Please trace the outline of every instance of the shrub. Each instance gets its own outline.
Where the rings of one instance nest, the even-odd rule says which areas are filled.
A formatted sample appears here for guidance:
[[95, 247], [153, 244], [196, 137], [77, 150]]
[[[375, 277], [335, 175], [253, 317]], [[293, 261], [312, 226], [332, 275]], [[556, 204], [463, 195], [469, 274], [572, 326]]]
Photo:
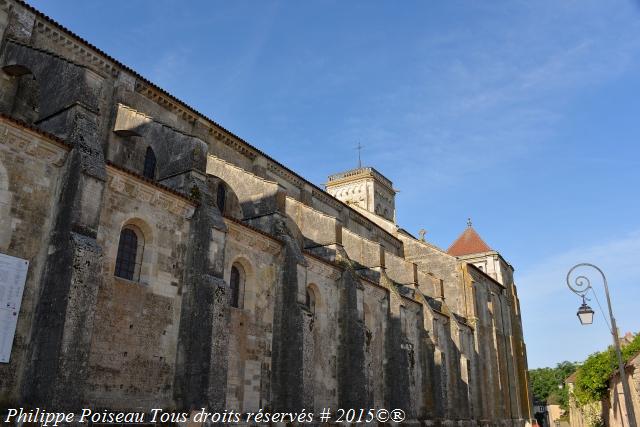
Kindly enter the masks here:
[[[577, 403], [581, 406], [602, 400], [608, 393], [609, 380], [617, 369], [617, 358], [612, 347], [610, 347], [605, 351], [595, 353], [589, 356], [585, 362], [578, 368], [576, 378], [574, 393]], [[623, 359], [625, 363], [640, 352], [640, 334], [636, 334], [632, 342], [622, 348]]]

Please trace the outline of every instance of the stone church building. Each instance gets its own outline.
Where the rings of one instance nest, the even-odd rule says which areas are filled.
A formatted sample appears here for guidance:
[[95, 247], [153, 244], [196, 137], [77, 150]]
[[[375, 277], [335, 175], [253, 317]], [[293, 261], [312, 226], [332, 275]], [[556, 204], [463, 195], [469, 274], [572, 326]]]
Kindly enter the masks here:
[[470, 224], [447, 251], [411, 234], [397, 225], [393, 182], [371, 166], [331, 175], [324, 190], [20, 0], [0, 0], [0, 253], [30, 262], [14, 334], [8, 363], [0, 363], [0, 408], [23, 407], [74, 410], [84, 407], [145, 411], [155, 408], [178, 410], [206, 407], [212, 410], [319, 411], [323, 408], [403, 408], [409, 419], [435, 425], [525, 426], [532, 416], [519, 304], [511, 264], [482, 240]]

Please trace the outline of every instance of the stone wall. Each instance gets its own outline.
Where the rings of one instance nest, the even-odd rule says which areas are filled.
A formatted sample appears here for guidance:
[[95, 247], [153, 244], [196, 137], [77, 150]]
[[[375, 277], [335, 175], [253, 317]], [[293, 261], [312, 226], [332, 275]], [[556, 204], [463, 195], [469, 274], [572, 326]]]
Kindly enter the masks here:
[[[621, 427], [629, 425], [625, 417], [628, 413], [624, 397], [622, 384], [619, 373], [620, 372], [616, 372], [609, 381], [609, 394], [607, 402], [604, 406], [605, 410], [605, 423], [612, 427]], [[625, 367], [625, 373], [631, 394], [631, 401], [636, 419], [640, 418], [640, 353], [628, 362]]]
[[[623, 427], [628, 425], [628, 416], [626, 403], [624, 397], [622, 382], [618, 370], [609, 379], [608, 389], [606, 394], [602, 401], [595, 402], [582, 406], [578, 405], [575, 398], [572, 393], [575, 386], [573, 380], [566, 383], [569, 388], [569, 419], [571, 427], [590, 427], [599, 423], [613, 427]], [[631, 400], [637, 421], [640, 413], [640, 354], [639, 354], [626, 363], [625, 372], [631, 393]]]
[[229, 281], [231, 269], [234, 264], [243, 270], [243, 288], [240, 293], [240, 304], [238, 308], [230, 308], [229, 326], [230, 332], [228, 354], [229, 365], [228, 370], [226, 408], [240, 411], [255, 411], [270, 404], [269, 383], [271, 364], [271, 348], [273, 324], [274, 296], [272, 290], [277, 280], [278, 274], [277, 268], [278, 258], [282, 248], [280, 242], [232, 221], [226, 220], [229, 230], [225, 258], [225, 280]]
[[366, 398], [367, 406], [379, 408], [386, 406], [385, 386], [386, 382], [385, 373], [385, 344], [387, 340], [388, 323], [389, 297], [388, 292], [383, 288], [369, 285], [365, 286], [364, 291], [363, 308], [365, 332], [365, 364], [364, 375], [366, 379], [366, 384], [367, 394]]
[[418, 241], [403, 234], [397, 236], [403, 241], [406, 260], [417, 264], [425, 273], [431, 273], [443, 281], [445, 296], [448, 305], [455, 311], [464, 315], [466, 309], [461, 284], [462, 283], [457, 266], [458, 262], [455, 257], [449, 255], [440, 249], [433, 246], [425, 242]]
[[53, 216], [53, 206], [60, 188], [66, 160], [70, 147], [32, 131], [4, 117], [0, 117], [0, 252], [16, 257], [29, 260], [30, 264], [14, 341], [10, 364], [0, 364], [0, 406], [19, 403], [19, 387], [26, 365], [26, 355], [32, 323], [33, 311], [38, 299], [39, 288]]
[[339, 332], [339, 301], [340, 297], [337, 282], [343, 271], [312, 257], [306, 256], [307, 266], [307, 288], [314, 300], [313, 307], [305, 307], [309, 310], [308, 317], [309, 321], [305, 326], [306, 348], [304, 349], [306, 358], [305, 371], [309, 373], [304, 379], [309, 382], [305, 390], [309, 395], [310, 407], [316, 412], [320, 411], [325, 407], [338, 407], [338, 350], [339, 341], [335, 339]]
[[[97, 239], [105, 254], [101, 274], [104, 279], [98, 295], [90, 355], [87, 399], [102, 407], [126, 409], [132, 400], [146, 408], [155, 404], [166, 407], [173, 406], [173, 387], [181, 303], [181, 289], [189, 227], [188, 220], [196, 209], [194, 205], [111, 166], [108, 170], [108, 183], [104, 196], [100, 226]], [[135, 282], [114, 276], [120, 231], [130, 224], [141, 230], [144, 241], [139, 276]]]

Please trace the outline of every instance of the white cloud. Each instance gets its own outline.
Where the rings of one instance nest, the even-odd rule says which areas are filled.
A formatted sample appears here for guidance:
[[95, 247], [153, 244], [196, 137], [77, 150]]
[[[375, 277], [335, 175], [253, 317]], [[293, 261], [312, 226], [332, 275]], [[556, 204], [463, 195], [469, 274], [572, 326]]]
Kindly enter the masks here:
[[[425, 41], [424, 80], [395, 85], [393, 93], [380, 93], [374, 105], [392, 105], [404, 118], [402, 122], [386, 123], [384, 111], [366, 111], [367, 125], [355, 129], [361, 140], [376, 142], [383, 136], [378, 145], [385, 148], [377, 160], [385, 161], [390, 169], [405, 170], [406, 174], [397, 179], [415, 180], [417, 171], [420, 180], [442, 189], [463, 181], [472, 175], [529, 157], [552, 141], [568, 107], [577, 96], [616, 78], [635, 65], [640, 51], [640, 26], [634, 17], [629, 17], [629, 7], [614, 11], [594, 4], [571, 3], [548, 11], [542, 6], [532, 11], [530, 17], [515, 17], [512, 22], [499, 22], [479, 38], [474, 32], [486, 30], [454, 28], [446, 35], [434, 35], [435, 41]], [[425, 166], [418, 171], [397, 166], [409, 164], [416, 158], [424, 159]], [[372, 115], [383, 117], [376, 129], [369, 129]]]
[[[569, 268], [580, 262], [588, 262], [598, 265], [606, 273], [609, 284], [620, 283], [626, 283], [637, 281], [640, 277], [640, 263], [638, 259], [640, 252], [640, 230], [636, 230], [625, 236], [585, 248], [576, 248], [563, 253], [552, 256], [523, 272], [518, 280], [521, 298], [530, 301], [541, 299], [546, 299], [559, 292], [568, 292], [565, 279]], [[600, 284], [596, 284], [598, 277], [594, 275], [593, 286], [602, 289]]]

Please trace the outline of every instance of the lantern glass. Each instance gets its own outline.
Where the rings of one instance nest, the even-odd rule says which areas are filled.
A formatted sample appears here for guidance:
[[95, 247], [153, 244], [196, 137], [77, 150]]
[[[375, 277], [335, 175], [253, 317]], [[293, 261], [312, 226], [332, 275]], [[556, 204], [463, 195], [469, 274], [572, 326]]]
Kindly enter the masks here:
[[577, 315], [582, 325], [589, 325], [593, 323], [593, 321], [594, 311], [587, 304], [583, 302], [583, 303], [580, 307], [577, 313]]

